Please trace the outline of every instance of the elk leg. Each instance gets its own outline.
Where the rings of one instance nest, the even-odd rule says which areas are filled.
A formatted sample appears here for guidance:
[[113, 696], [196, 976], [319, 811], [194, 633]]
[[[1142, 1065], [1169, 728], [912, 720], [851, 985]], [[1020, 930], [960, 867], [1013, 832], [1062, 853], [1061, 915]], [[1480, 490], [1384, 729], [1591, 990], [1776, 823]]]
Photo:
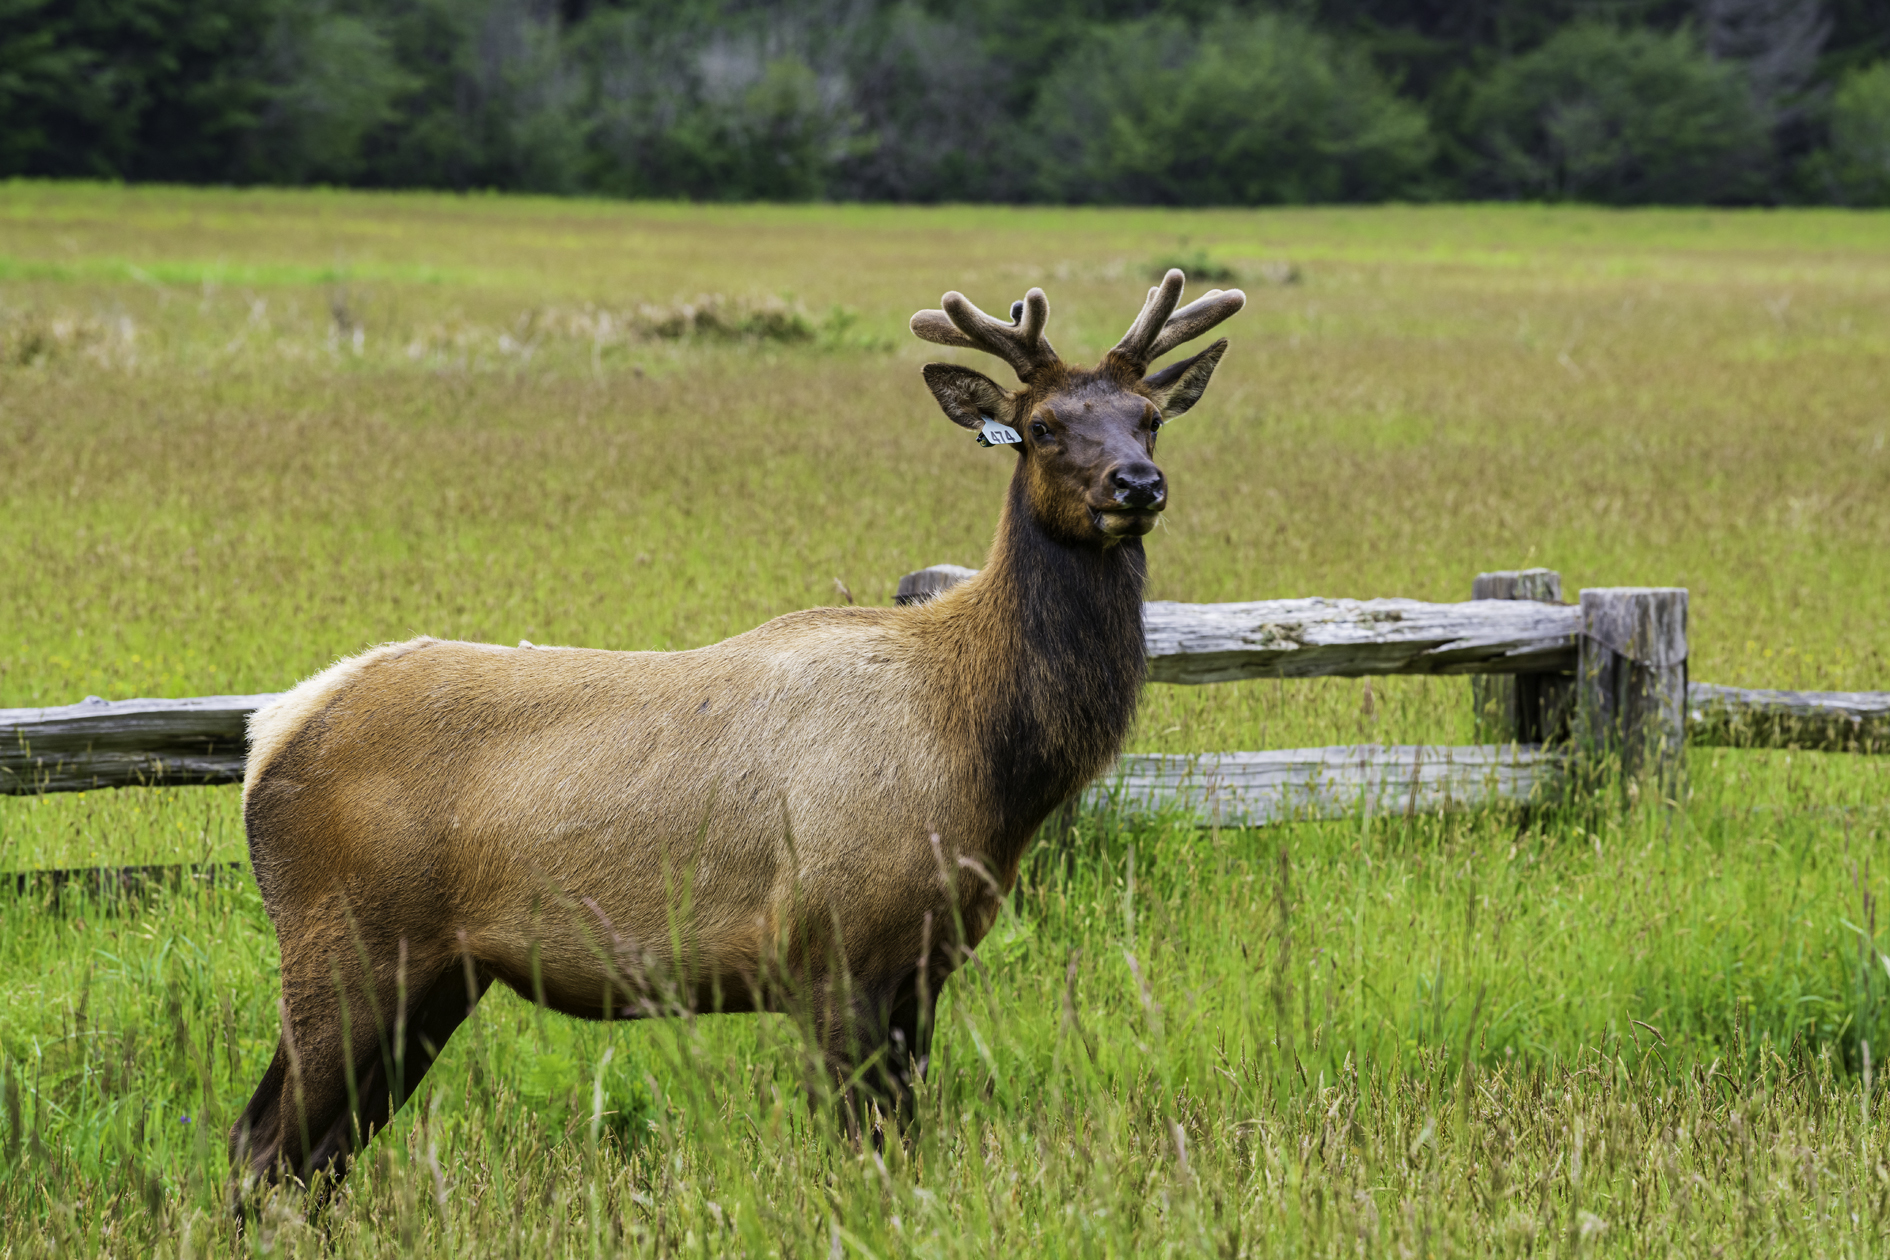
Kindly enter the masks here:
[[[888, 1038], [887, 1004], [858, 993], [843, 995], [829, 991], [814, 1029], [833, 1091], [832, 1100], [844, 1130], [857, 1141], [865, 1133], [876, 1133], [872, 1103], [877, 1101], [879, 1073], [883, 1070]], [[810, 1104], [817, 1094], [810, 1081]]]
[[251, 1099], [231, 1130], [229, 1142], [231, 1164], [253, 1177], [271, 1176], [283, 1146], [281, 1130], [290, 1059], [284, 1041], [279, 1039], [278, 1047]]
[[[273, 1183], [285, 1175], [306, 1180], [313, 1167], [308, 1158], [314, 1139], [347, 1106], [349, 1050], [343, 1043], [343, 997], [333, 984], [298, 977], [299, 969], [285, 959], [282, 1031], [274, 1057], [231, 1135], [232, 1155], [246, 1160], [248, 1175]], [[354, 1028], [352, 1042], [373, 1045], [372, 1014]], [[348, 1007], [357, 1012], [372, 1012], [364, 993], [357, 992]]]
[[[331, 922], [313, 926], [293, 920], [286, 924], [276, 915], [282, 960], [281, 1034], [275, 1056], [231, 1134], [232, 1154], [247, 1163], [246, 1176], [273, 1183], [288, 1176], [305, 1181], [315, 1168], [310, 1158], [318, 1137], [348, 1110], [351, 1075], [379, 1046], [374, 995], [384, 980], [387, 997], [398, 994], [403, 951], [397, 942], [393, 951], [373, 949], [349, 928], [340, 930]], [[392, 954], [377, 966], [373, 955]]]
[[876, 1147], [884, 1135], [874, 1116], [875, 1109], [902, 1126], [911, 1119], [913, 1085], [923, 1077], [929, 1055], [937, 991], [914, 973], [899, 981], [888, 998], [854, 1001], [822, 1030], [823, 1049], [845, 1127], [855, 1138], [870, 1132]]
[[490, 982], [490, 977], [476, 972], [471, 989], [457, 969], [437, 979], [410, 1007], [402, 1036], [397, 1042], [391, 1029], [385, 1050], [377, 1041], [366, 1046], [367, 1053], [357, 1061], [353, 1107], [341, 1110], [319, 1133], [311, 1128], [312, 1145], [303, 1174], [326, 1168], [337, 1181], [345, 1172], [359, 1146], [365, 1144], [411, 1096], [444, 1047], [452, 1032], [466, 1019]]
[[[327, 1169], [336, 1180], [344, 1174], [354, 1151], [396, 1112], [433, 1064], [454, 1029], [465, 1020], [491, 981], [483, 970], [454, 968], [436, 977], [408, 1007], [404, 1025], [378, 1029], [371, 1000], [361, 985], [346, 993], [331, 984], [324, 992], [303, 986], [289, 1011], [277, 1053], [230, 1138], [233, 1158], [246, 1157], [250, 1174], [274, 1181], [286, 1164], [294, 1176], [306, 1182], [317, 1170]], [[347, 1045], [342, 1038], [344, 1008], [350, 1015]]]
[[933, 979], [916, 972], [903, 981], [895, 997], [889, 1019], [887, 1056], [883, 1073], [887, 1093], [902, 1124], [912, 1120], [912, 1087], [924, 1077], [928, 1065], [935, 1018], [937, 991]]

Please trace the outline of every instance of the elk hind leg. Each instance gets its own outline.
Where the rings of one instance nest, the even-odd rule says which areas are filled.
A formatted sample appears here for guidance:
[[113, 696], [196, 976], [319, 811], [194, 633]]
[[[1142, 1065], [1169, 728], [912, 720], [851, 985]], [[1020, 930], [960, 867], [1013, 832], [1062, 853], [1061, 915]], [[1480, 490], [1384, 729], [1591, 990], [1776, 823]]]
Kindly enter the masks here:
[[377, 1024], [374, 1004], [364, 986], [299, 984], [291, 986], [297, 997], [284, 1002], [283, 1032], [275, 1056], [230, 1136], [232, 1160], [251, 1177], [274, 1182], [285, 1172], [304, 1182], [324, 1167], [338, 1178], [360, 1143], [386, 1122], [429, 1070], [454, 1029], [469, 1015], [491, 979], [470, 965], [438, 972], [385, 1028]]
[[490, 977], [474, 967], [463, 972], [457, 967], [437, 977], [409, 1004], [404, 1016], [382, 1037], [370, 1038], [356, 1058], [351, 1104], [329, 1120], [325, 1128], [310, 1131], [311, 1145], [301, 1176], [327, 1167], [338, 1180], [361, 1145], [388, 1122], [413, 1093], [438, 1058], [452, 1032], [468, 1017], [490, 983]]
[[289, 1084], [290, 1055], [285, 1037], [279, 1041], [273, 1057], [248, 1104], [233, 1126], [228, 1140], [231, 1164], [248, 1177], [264, 1178], [272, 1176], [284, 1146], [282, 1129], [285, 1103]]

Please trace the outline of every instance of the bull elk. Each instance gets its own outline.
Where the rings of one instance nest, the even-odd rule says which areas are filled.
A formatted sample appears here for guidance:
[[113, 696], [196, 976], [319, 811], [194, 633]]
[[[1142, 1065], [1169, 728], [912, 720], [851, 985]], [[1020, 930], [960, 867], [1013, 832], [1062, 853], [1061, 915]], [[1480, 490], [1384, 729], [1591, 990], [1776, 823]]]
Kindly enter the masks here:
[[1044, 336], [1047, 298], [1033, 287], [1004, 323], [954, 292], [910, 321], [920, 339], [998, 355], [1022, 381], [1015, 392], [964, 366], [930, 363], [922, 375], [947, 418], [1018, 455], [987, 564], [976, 577], [926, 603], [903, 608], [824, 608], [792, 613], [713, 646], [671, 653], [497, 646], [419, 638], [343, 660], [253, 715], [243, 814], [255, 876], [281, 944], [282, 1024], [277, 1051], [231, 1134], [232, 1161], [249, 1177], [342, 1175], [353, 1153], [403, 1102], [493, 980], [572, 1016], [613, 1019], [681, 1009], [806, 1012], [832, 1077], [897, 1103], [924, 1067], [939, 988], [993, 923], [1028, 842], [1048, 815], [1112, 762], [1129, 727], [1144, 677], [1142, 541], [1168, 502], [1164, 476], [1153, 460], [1159, 428], [1199, 400], [1228, 342], [1149, 375], [1151, 362], [1238, 312], [1245, 296], [1219, 289], [1177, 310], [1185, 277], [1168, 271], [1120, 342], [1093, 369], [1064, 364]]

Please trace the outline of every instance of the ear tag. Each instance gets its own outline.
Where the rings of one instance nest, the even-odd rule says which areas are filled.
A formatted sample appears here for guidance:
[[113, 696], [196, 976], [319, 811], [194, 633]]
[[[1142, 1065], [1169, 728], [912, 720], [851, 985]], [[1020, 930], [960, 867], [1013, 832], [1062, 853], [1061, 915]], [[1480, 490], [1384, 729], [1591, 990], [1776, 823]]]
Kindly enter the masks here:
[[1022, 443], [1021, 435], [1013, 429], [988, 417], [981, 417], [983, 421], [982, 429], [976, 437], [980, 446], [988, 448], [1000, 445], [1014, 445]]

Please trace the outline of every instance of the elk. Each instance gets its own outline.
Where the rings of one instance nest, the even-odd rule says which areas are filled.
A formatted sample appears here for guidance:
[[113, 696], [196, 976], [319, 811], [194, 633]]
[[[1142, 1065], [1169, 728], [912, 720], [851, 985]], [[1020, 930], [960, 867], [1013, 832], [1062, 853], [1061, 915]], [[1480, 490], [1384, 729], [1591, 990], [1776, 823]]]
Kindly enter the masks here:
[[1218, 289], [1177, 310], [1185, 277], [1169, 270], [1122, 339], [1094, 369], [1064, 364], [1043, 335], [1049, 304], [1036, 287], [1000, 321], [952, 291], [910, 322], [920, 339], [997, 355], [1021, 380], [1013, 392], [966, 366], [930, 363], [922, 375], [947, 418], [1017, 452], [989, 559], [977, 577], [915, 607], [807, 609], [697, 651], [649, 652], [498, 646], [420, 638], [346, 658], [253, 715], [242, 808], [254, 873], [281, 943], [281, 1032], [277, 1051], [230, 1136], [232, 1160], [245, 1178], [342, 1176], [355, 1150], [400, 1107], [493, 980], [565, 1014], [610, 1020], [675, 1011], [803, 1011], [832, 1077], [896, 1107], [924, 1068], [939, 988], [990, 928], [1039, 825], [1113, 760], [1129, 727], [1144, 679], [1142, 540], [1168, 503], [1165, 478], [1153, 459], [1159, 429], [1199, 400], [1228, 342], [1150, 374], [1151, 362], [1238, 312], [1245, 295]]

